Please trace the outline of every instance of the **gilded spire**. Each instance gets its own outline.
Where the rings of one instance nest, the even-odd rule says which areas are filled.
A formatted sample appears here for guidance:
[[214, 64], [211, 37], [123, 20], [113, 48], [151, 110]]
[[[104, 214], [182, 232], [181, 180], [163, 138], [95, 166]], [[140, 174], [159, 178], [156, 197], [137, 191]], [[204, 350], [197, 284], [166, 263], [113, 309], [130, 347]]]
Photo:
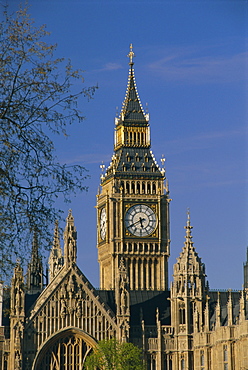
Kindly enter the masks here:
[[135, 80], [134, 71], [133, 65], [134, 65], [133, 59], [135, 56], [132, 44], [130, 44], [130, 51], [128, 55], [129, 59], [129, 65], [130, 65], [128, 81], [125, 99], [123, 103], [120, 117], [122, 121], [126, 121], [131, 123], [131, 121], [136, 124], [147, 124], [149, 120], [148, 115], [144, 112], [139, 96]]
[[149, 118], [149, 114], [144, 112], [139, 96], [135, 80], [134, 69], [134, 64], [133, 59], [135, 55], [133, 51], [133, 47], [130, 43], [130, 50], [127, 56], [129, 59], [129, 73], [127, 86], [126, 93], [122, 107], [121, 112], [119, 117], [115, 117], [116, 132], [115, 133], [115, 151], [123, 147], [137, 147], [150, 148], [150, 137]]
[[130, 47], [130, 51], [128, 55], [126, 56], [129, 57], [130, 61], [129, 60], [129, 65], [132, 66], [134, 64], [133, 59], [134, 56], [135, 58], [135, 55], [133, 51], [133, 46], [131, 42]]

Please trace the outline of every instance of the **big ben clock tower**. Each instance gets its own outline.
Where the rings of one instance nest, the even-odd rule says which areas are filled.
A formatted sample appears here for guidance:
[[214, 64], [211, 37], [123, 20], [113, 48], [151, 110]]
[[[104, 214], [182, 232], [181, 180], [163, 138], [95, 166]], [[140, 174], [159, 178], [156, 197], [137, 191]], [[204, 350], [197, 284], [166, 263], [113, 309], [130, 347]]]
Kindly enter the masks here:
[[143, 110], [139, 97], [135, 81], [132, 44], [130, 45], [129, 60], [129, 74], [126, 94], [120, 115], [115, 121], [115, 134], [114, 153], [110, 164], [101, 178], [101, 190], [97, 197], [98, 251], [98, 258], [100, 266], [100, 288], [106, 290], [115, 288], [119, 265], [121, 260], [125, 263], [131, 290], [168, 290], [168, 264], [170, 237], [169, 232], [169, 196], [168, 187], [165, 183], [165, 169], [160, 169], [151, 151], [149, 117]]

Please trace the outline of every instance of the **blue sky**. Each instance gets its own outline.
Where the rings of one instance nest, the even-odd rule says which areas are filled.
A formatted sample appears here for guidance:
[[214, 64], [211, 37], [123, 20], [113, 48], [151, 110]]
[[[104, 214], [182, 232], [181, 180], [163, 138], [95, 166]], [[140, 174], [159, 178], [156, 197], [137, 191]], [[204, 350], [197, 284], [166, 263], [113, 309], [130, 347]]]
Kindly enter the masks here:
[[[87, 119], [81, 124], [76, 124], [68, 129], [70, 136], [67, 140], [62, 137], [56, 139], [57, 154], [61, 162], [82, 164], [89, 170], [90, 178], [87, 182], [89, 192], [72, 199], [72, 208], [78, 233], [78, 265], [95, 286], [99, 285], [96, 243], [96, 196], [100, 175], [100, 165], [102, 161], [107, 165], [113, 152], [114, 117], [120, 110], [125, 94], [127, 81], [129, 44], [133, 42], [136, 81], [143, 106], [150, 114], [152, 149], [158, 163], [163, 153], [166, 158], [166, 174], [169, 181], [171, 199], [171, 237], [170, 280], [172, 273], [172, 267], [181, 251], [184, 241], [187, 208], [190, 207], [194, 246], [205, 265], [211, 289], [241, 289], [243, 281], [243, 269], [248, 243], [247, 223], [248, 219], [247, 176], [247, 59], [248, 18], [247, 1], [119, 1], [29, 0], [30, 12], [37, 25], [46, 24], [51, 34], [47, 42], [58, 44], [57, 56], [70, 58], [74, 67], [84, 69], [85, 86], [99, 84], [93, 101], [81, 100], [79, 106], [84, 112]], [[12, 0], [8, 2], [12, 11], [17, 8], [19, 2]], [[60, 204], [67, 214], [69, 206]]]

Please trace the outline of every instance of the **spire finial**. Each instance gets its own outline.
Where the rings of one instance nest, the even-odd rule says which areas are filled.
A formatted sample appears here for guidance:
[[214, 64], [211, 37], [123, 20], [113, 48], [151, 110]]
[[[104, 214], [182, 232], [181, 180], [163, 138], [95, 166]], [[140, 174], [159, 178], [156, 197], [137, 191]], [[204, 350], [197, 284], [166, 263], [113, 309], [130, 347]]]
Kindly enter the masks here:
[[186, 243], [191, 241], [192, 237], [191, 234], [191, 230], [193, 227], [191, 226], [190, 219], [190, 212], [188, 207], [187, 210], [187, 222], [185, 227], [186, 231], [186, 237], [185, 235], [186, 241]]
[[129, 64], [131, 67], [134, 63], [133, 62], [133, 57], [135, 57], [135, 55], [133, 51], [133, 46], [131, 42], [130, 47], [130, 51], [128, 55], [126, 56], [128, 56], [130, 60]]
[[187, 226], [190, 226], [190, 210], [188, 206], [187, 211]]

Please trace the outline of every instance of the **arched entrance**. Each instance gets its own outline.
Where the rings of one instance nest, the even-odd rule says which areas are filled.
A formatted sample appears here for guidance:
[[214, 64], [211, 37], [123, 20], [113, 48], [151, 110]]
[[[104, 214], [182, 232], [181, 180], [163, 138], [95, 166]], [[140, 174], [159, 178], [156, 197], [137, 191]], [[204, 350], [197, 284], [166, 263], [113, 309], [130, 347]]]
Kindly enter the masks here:
[[81, 330], [74, 328], [68, 328], [57, 333], [52, 337], [46, 341], [38, 353], [35, 359], [32, 369], [35, 370], [82, 370], [87, 355], [91, 352], [92, 348], [96, 346], [96, 341], [87, 334]]

